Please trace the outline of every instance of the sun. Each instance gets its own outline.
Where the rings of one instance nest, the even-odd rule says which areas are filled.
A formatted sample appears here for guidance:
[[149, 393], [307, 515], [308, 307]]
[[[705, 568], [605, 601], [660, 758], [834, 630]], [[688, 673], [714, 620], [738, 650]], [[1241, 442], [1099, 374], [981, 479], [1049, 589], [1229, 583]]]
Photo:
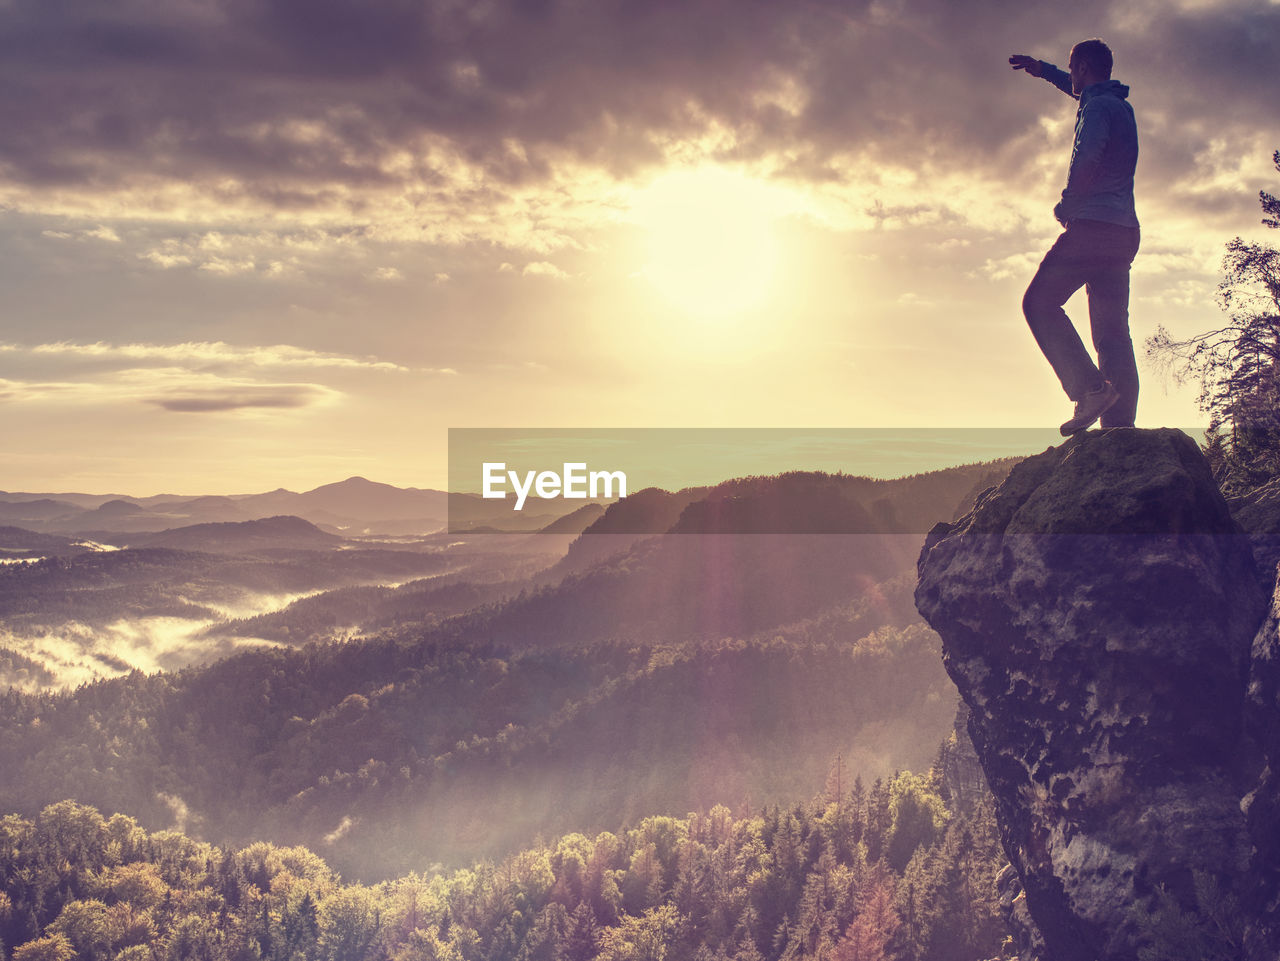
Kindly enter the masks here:
[[721, 168], [705, 168], [667, 173], [636, 194], [631, 217], [645, 232], [644, 262], [640, 273], [666, 301], [695, 320], [716, 320], [739, 315], [764, 301], [774, 286], [778, 262], [778, 238], [775, 225], [780, 213], [780, 198], [775, 188], [745, 175]]

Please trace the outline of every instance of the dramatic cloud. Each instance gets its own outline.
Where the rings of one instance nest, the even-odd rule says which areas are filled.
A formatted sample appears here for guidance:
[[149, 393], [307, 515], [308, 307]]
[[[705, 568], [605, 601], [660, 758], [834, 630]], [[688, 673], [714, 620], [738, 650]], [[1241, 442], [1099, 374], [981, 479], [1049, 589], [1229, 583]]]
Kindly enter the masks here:
[[[1207, 144], [1254, 142], [1280, 83], [1280, 6], [1265, 0], [1117, 5], [1086, 0], [1068, 9], [1002, 0], [978, 5], [939, 0], [816, 0], [784, 5], [761, 0], [637, 3], [627, 0], [464, 3], [414, 0], [121, 0], [108, 6], [13, 0], [0, 27], [0, 76], [9, 92], [0, 155], [0, 197], [20, 209], [70, 213], [114, 207], [116, 215], [190, 220], [233, 214], [377, 225], [385, 235], [450, 243], [482, 238], [548, 251], [569, 243], [582, 226], [608, 218], [617, 198], [609, 186], [672, 160], [699, 156], [752, 164], [804, 183], [876, 184], [869, 168], [886, 164], [921, 176], [912, 191], [924, 206], [942, 206], [946, 177], [959, 168], [990, 182], [1061, 176], [1061, 163], [1041, 172], [1029, 161], [1047, 146], [1041, 116], [1053, 112], [1033, 80], [1011, 76], [1003, 58], [1019, 50], [1061, 61], [1071, 40], [1102, 32], [1118, 50], [1118, 70], [1148, 120], [1143, 148], [1175, 186], [1213, 163]], [[204, 268], [232, 274], [261, 268], [243, 257], [205, 260]], [[147, 256], [161, 266], [195, 262], [189, 251], [156, 249]]]
[[[1131, 87], [1141, 136], [1136, 196], [1144, 243], [1133, 274], [1132, 324], [1138, 344], [1157, 322], [1187, 336], [1220, 320], [1214, 300], [1224, 240], [1258, 227], [1257, 190], [1274, 189], [1275, 91], [1280, 88], [1280, 4], [1271, 0], [1083, 0], [1068, 6], [1011, 0], [688, 0], [112, 0], [0, 0], [0, 280], [7, 293], [0, 342], [0, 402], [24, 415], [11, 419], [10, 470], [112, 485], [145, 463], [155, 484], [169, 485], [167, 459], [242, 474], [218, 486], [317, 484], [390, 461], [400, 483], [429, 486], [448, 426], [516, 423], [793, 422], [813, 423], [1060, 422], [1058, 388], [1024, 327], [1018, 299], [1058, 228], [1050, 212], [1065, 180], [1076, 106], [1045, 82], [1009, 70], [1007, 56], [1022, 52], [1063, 64], [1074, 40], [1101, 35], [1116, 49], [1116, 77]], [[1143, 423], [1187, 423], [1195, 401], [1146, 389]], [[681, 175], [692, 185], [656, 214], [651, 207]]]

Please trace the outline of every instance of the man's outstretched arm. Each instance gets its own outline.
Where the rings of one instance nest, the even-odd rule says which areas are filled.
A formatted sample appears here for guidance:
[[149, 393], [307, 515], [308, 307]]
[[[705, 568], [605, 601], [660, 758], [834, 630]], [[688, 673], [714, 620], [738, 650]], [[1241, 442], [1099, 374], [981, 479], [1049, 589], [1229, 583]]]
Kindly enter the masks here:
[[1014, 70], [1024, 70], [1031, 76], [1042, 78], [1051, 83], [1063, 92], [1074, 98], [1070, 75], [1054, 65], [1027, 55], [1020, 54], [1009, 56], [1009, 63]]

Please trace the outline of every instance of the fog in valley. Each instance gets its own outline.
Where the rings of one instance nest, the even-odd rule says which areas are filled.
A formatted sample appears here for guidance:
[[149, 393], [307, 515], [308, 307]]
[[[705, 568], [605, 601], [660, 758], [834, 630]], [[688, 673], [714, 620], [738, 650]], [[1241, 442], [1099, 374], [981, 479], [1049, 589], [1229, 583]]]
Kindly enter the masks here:
[[[932, 520], [952, 517], [1008, 469], [1001, 462], [886, 482], [821, 474], [792, 474], [677, 492], [652, 491], [550, 524], [555, 533], [494, 533], [501, 522], [468, 505], [472, 534], [444, 531], [440, 497], [354, 480], [327, 488], [319, 513], [209, 522], [198, 515], [227, 504], [196, 498], [184, 525], [165, 527], [183, 505], [117, 498], [96, 504], [86, 496], [65, 515], [36, 494], [0, 504], [8, 520], [24, 514], [36, 530], [12, 524], [0, 530], [7, 563], [0, 568], [0, 683], [40, 699], [10, 702], [2, 802], [23, 812], [68, 796], [220, 843], [246, 843], [256, 837], [311, 846], [351, 877], [379, 878], [431, 864], [461, 866], [570, 831], [612, 831], [652, 815], [797, 802], [821, 790], [832, 764], [865, 781], [928, 766], [952, 727], [957, 703], [938, 660], [937, 639], [919, 620], [911, 600], [915, 557]], [[314, 496], [276, 494], [261, 506], [312, 509]]]

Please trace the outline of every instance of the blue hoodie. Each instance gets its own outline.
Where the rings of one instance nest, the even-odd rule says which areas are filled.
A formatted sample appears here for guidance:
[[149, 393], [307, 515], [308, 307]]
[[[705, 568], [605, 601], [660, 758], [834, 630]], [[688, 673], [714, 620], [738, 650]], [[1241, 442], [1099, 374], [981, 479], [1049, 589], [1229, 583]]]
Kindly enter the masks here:
[[[1101, 221], [1135, 228], [1139, 226], [1134, 203], [1134, 174], [1138, 153], [1138, 139], [1133, 109], [1127, 100], [1129, 88], [1114, 79], [1087, 86], [1079, 96], [1074, 142], [1066, 187], [1054, 211], [1056, 217], [1064, 226], [1075, 220]], [[1070, 75], [1053, 65], [1043, 62], [1041, 77], [1073, 97]]]

